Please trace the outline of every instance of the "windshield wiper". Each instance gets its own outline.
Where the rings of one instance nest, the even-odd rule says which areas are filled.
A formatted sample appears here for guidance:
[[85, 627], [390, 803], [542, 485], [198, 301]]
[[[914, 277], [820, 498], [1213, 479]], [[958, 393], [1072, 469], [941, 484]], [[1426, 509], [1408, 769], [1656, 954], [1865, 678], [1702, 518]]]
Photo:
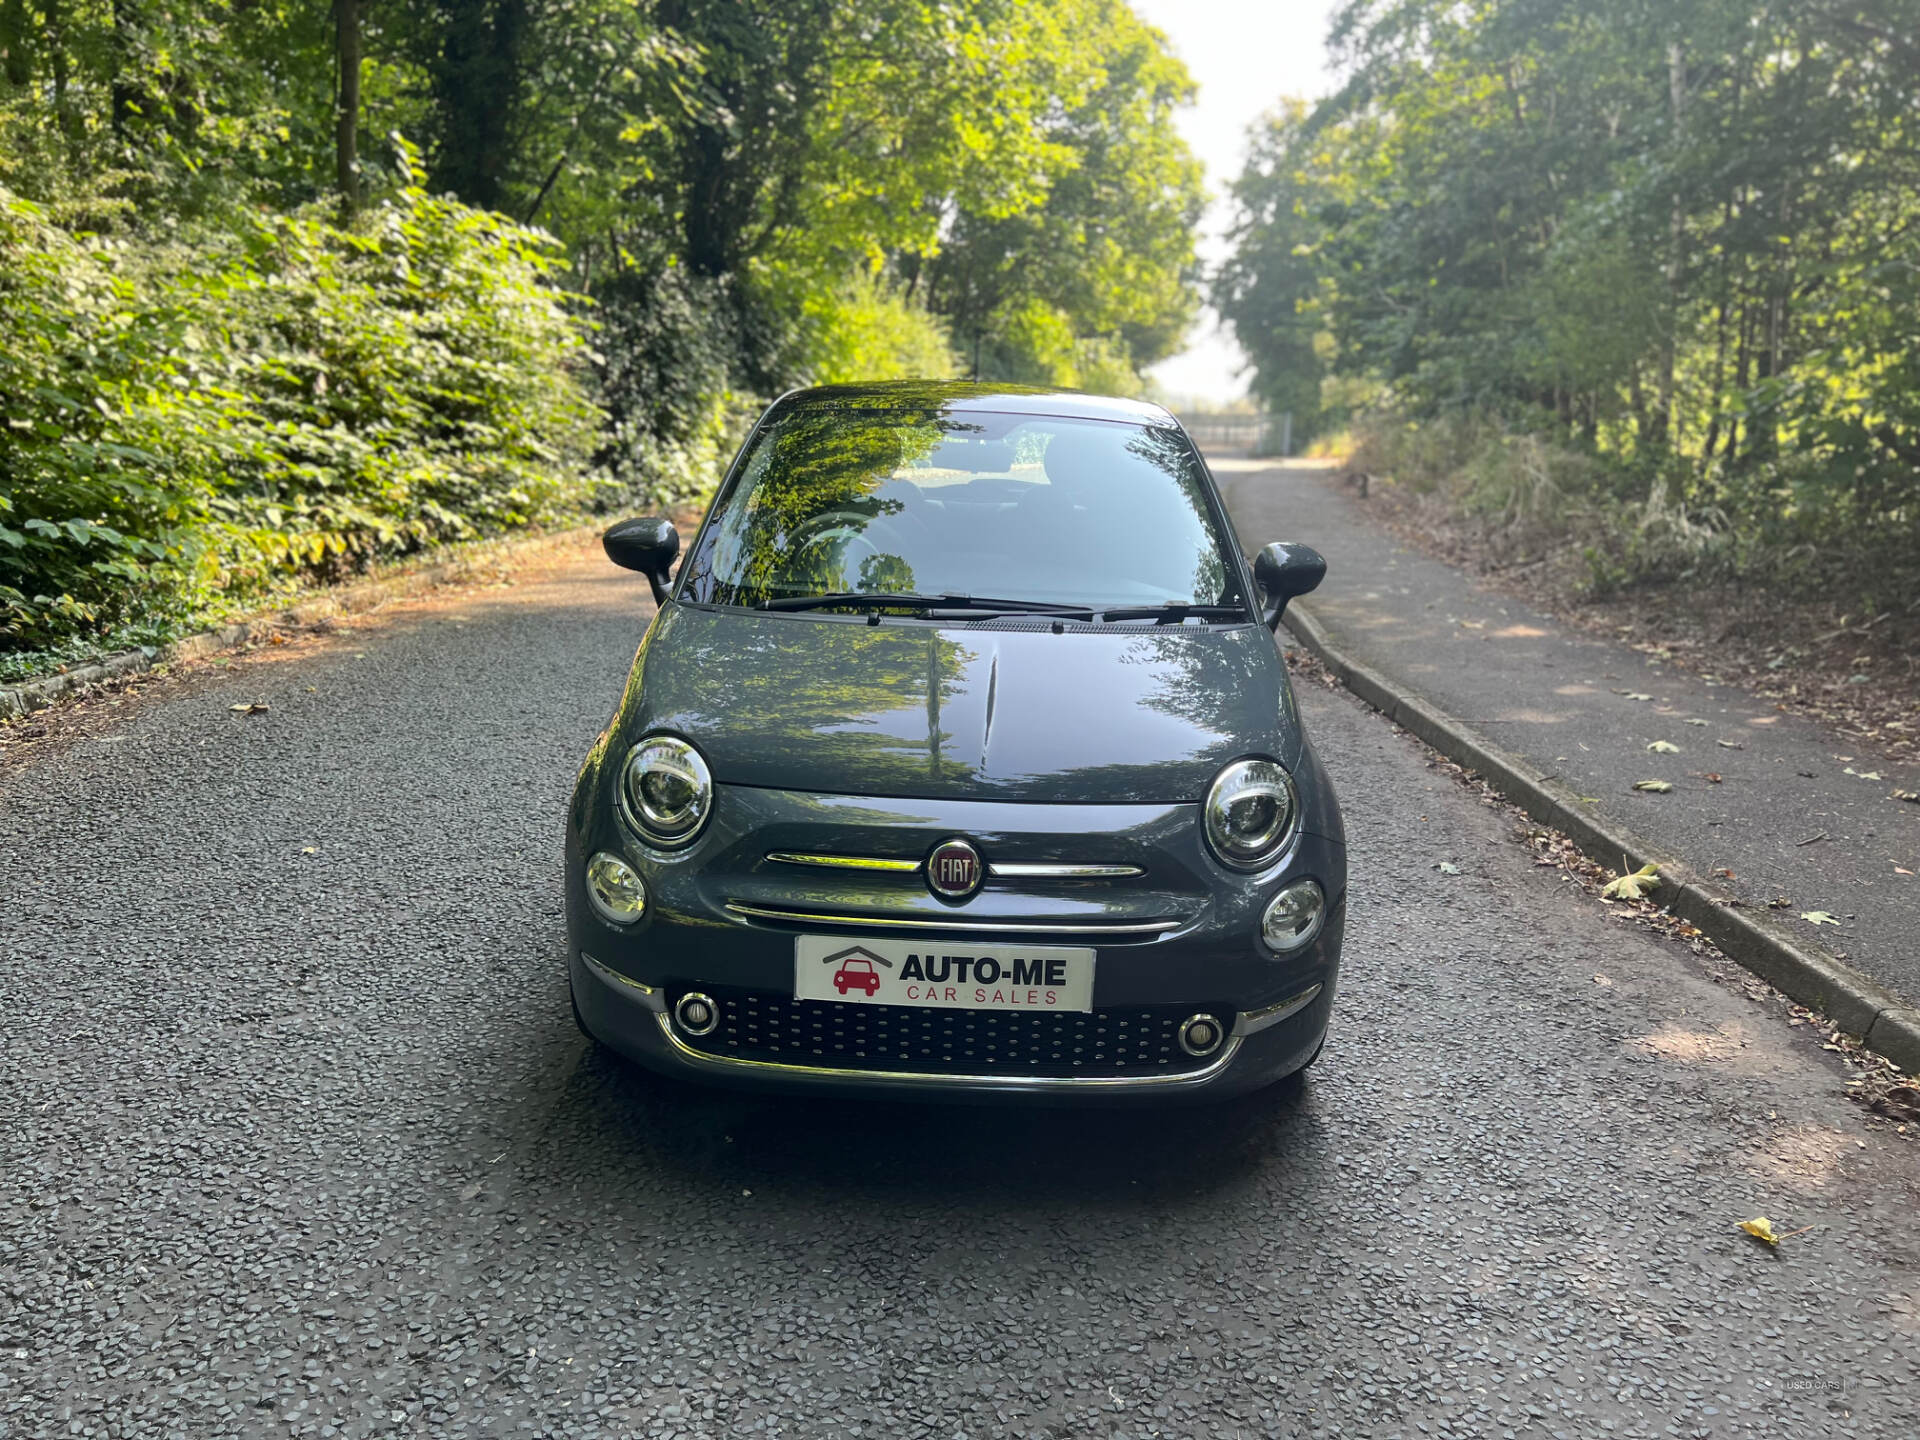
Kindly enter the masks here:
[[1218, 604], [1170, 603], [1159, 605], [1113, 608], [1100, 611], [1100, 618], [1105, 622], [1151, 619], [1164, 623], [1178, 623], [1189, 618], [1208, 620], [1228, 620], [1251, 617], [1247, 607], [1239, 603]]
[[792, 611], [840, 607], [868, 609], [946, 610], [1061, 615], [1092, 615], [1091, 607], [1036, 601], [979, 597], [953, 594], [933, 595], [913, 593], [861, 592], [830, 592], [816, 595], [777, 597], [760, 602], [758, 609], [772, 611]]

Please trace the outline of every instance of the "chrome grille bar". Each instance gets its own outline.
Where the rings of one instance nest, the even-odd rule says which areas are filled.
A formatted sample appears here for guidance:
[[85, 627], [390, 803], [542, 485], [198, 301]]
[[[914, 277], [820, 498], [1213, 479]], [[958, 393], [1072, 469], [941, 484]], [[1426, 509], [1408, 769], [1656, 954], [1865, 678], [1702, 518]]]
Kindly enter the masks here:
[[934, 914], [921, 917], [898, 917], [784, 909], [729, 901], [725, 908], [734, 913], [751, 918], [773, 920], [785, 923], [909, 929], [974, 933], [1053, 934], [1081, 936], [1155, 934], [1177, 929], [1184, 922], [1174, 919], [1113, 923], [1092, 923], [1038, 920], [1017, 922], [973, 920]]
[[[987, 869], [989, 876], [1002, 879], [1109, 879], [1134, 878], [1144, 874], [1144, 868], [1135, 865], [1037, 862], [988, 862]], [[917, 873], [924, 867], [920, 860], [814, 852], [773, 851], [764, 856], [768, 862], [856, 872]]]
[[770, 862], [840, 870], [916, 873], [922, 868], [922, 861], [889, 858], [821, 853], [776, 851], [767, 853], [765, 858]]
[[1027, 862], [990, 862], [987, 867], [989, 875], [1000, 878], [1021, 879], [1059, 878], [1066, 879], [1112, 879], [1137, 877], [1145, 873], [1141, 867], [1122, 864], [1086, 864]]

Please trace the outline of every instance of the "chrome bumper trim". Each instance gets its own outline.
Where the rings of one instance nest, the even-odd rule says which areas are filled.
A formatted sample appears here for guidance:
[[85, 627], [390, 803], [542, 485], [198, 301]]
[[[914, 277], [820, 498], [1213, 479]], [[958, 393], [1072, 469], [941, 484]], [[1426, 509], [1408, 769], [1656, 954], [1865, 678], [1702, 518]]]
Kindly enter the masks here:
[[1236, 1037], [1250, 1036], [1278, 1024], [1307, 1006], [1321, 993], [1323, 986], [1317, 983], [1305, 991], [1291, 998], [1259, 1010], [1241, 1013], [1236, 1019], [1232, 1033]]
[[1091, 924], [1055, 921], [1011, 922], [965, 920], [942, 915], [908, 918], [777, 909], [729, 901], [725, 909], [746, 917], [779, 921], [784, 923], [910, 929], [944, 932], [1071, 935], [1086, 937], [1155, 934], [1177, 929], [1184, 922], [1174, 919], [1108, 924]]
[[930, 1089], [954, 1089], [978, 1092], [1086, 1094], [1136, 1090], [1161, 1091], [1200, 1087], [1212, 1080], [1232, 1062], [1243, 1042], [1237, 1034], [1229, 1038], [1217, 1059], [1201, 1069], [1174, 1074], [1070, 1077], [1003, 1075], [957, 1075], [910, 1071], [883, 1071], [815, 1066], [717, 1056], [688, 1046], [676, 1033], [669, 1015], [656, 1016], [662, 1036], [680, 1059], [699, 1068], [719, 1073], [751, 1074], [788, 1079], [816, 1079], [851, 1085], [907, 1085]]
[[667, 1006], [664, 991], [659, 987], [644, 984], [614, 970], [583, 950], [579, 952], [581, 960], [593, 974], [604, 982], [620, 988], [648, 1009], [658, 1013], [664, 1021]]

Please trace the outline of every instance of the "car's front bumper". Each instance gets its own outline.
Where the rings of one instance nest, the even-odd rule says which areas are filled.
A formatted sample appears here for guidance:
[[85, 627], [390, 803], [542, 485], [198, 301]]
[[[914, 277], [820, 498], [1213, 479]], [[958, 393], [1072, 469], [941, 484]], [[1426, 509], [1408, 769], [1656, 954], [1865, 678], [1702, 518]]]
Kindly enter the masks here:
[[[1250, 876], [1221, 872], [1198, 841], [1196, 806], [1082, 807], [861, 799], [730, 788], [695, 853], [661, 857], [635, 845], [593, 805], [576, 806], [568, 837], [567, 898], [570, 970], [576, 1005], [591, 1034], [643, 1065], [672, 1074], [744, 1085], [921, 1096], [1073, 1096], [1118, 1099], [1229, 1095], [1274, 1082], [1309, 1062], [1324, 1037], [1337, 986], [1345, 909], [1345, 848], [1337, 840], [1303, 829], [1269, 871]], [[1093, 1011], [1017, 1017], [1003, 1012], [794, 1000], [797, 934], [924, 939], [942, 945], [1091, 946], [1095, 955]], [[776, 862], [787, 849], [885, 855], [921, 853], [943, 834], [971, 835], [991, 859], [1037, 863], [1087, 856], [1134, 865], [1133, 878], [1106, 883], [993, 881], [966, 905], [940, 905], [916, 875], [849, 876]], [[1259, 916], [1274, 892], [1302, 876], [1320, 881], [1330, 905], [1320, 936], [1296, 953], [1276, 956], [1259, 941]], [[597, 848], [617, 849], [641, 872], [650, 892], [646, 916], [634, 927], [608, 925], [585, 899], [583, 861]], [[712, 997], [735, 1026], [731, 1033], [696, 1036], [675, 1015], [677, 1002], [692, 992]], [[1203, 1012], [1228, 1031], [1220, 1049], [1197, 1056], [1167, 1044], [1179, 1023]]]
[[671, 989], [644, 985], [614, 971], [587, 952], [575, 950], [571, 968], [575, 1000], [592, 1035], [630, 1059], [662, 1073], [746, 1086], [802, 1091], [854, 1091], [900, 1097], [952, 1097], [1071, 1096], [1089, 1100], [1232, 1095], [1270, 1084], [1301, 1068], [1315, 1055], [1326, 1033], [1335, 991], [1337, 959], [1295, 997], [1268, 1008], [1270, 1013], [1244, 1012], [1233, 1017], [1234, 1030], [1216, 1054], [1188, 1069], [1159, 1073], [1098, 1075], [1048, 1075], [856, 1068], [823, 1063], [738, 1058], [703, 1050], [679, 1030], [671, 1013]]
[[[588, 1030], [600, 1041], [637, 1063], [662, 1073], [723, 1084], [801, 1092], [853, 1092], [901, 1098], [1075, 1097], [1092, 1102], [1232, 1096], [1270, 1084], [1300, 1069], [1313, 1058], [1325, 1037], [1337, 988], [1344, 905], [1332, 910], [1318, 941], [1287, 961], [1274, 998], [1240, 1008], [1211, 1001], [1204, 1007], [1231, 1027], [1218, 1052], [1167, 1070], [1143, 1073], [1035, 1074], [988, 1066], [951, 1066], [940, 1069], [837, 1063], [831, 1055], [774, 1058], [716, 1053], [710, 1043], [686, 1033], [675, 1019], [674, 1006], [689, 991], [719, 991], [726, 1006], [732, 992], [696, 979], [643, 982], [575, 942], [569, 950], [574, 1001]], [[791, 992], [791, 937], [772, 934], [767, 996]], [[1203, 972], [1187, 976], [1195, 996], [1218, 993]], [[865, 1016], [880, 1007], [849, 1003]], [[1166, 950], [1161, 958], [1177, 966], [1179, 954]], [[984, 1012], [956, 1011], [953, 1016], [978, 1016]], [[1110, 1004], [1095, 1000], [1103, 1016]]]

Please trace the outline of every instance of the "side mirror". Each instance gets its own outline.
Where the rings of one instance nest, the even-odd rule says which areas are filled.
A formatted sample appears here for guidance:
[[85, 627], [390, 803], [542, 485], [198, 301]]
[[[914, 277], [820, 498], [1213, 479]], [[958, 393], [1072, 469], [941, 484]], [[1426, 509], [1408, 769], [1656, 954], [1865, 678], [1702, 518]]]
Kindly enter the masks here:
[[1270, 629], [1276, 630], [1289, 599], [1309, 593], [1318, 587], [1326, 574], [1327, 565], [1323, 556], [1307, 545], [1275, 541], [1260, 551], [1253, 565], [1255, 579], [1265, 594], [1267, 608], [1263, 616]]
[[648, 578], [656, 604], [664, 604], [668, 594], [666, 584], [668, 574], [679, 552], [679, 534], [672, 522], [664, 517], [655, 516], [625, 520], [609, 528], [603, 535], [603, 545], [609, 558], [617, 565], [641, 573]]

